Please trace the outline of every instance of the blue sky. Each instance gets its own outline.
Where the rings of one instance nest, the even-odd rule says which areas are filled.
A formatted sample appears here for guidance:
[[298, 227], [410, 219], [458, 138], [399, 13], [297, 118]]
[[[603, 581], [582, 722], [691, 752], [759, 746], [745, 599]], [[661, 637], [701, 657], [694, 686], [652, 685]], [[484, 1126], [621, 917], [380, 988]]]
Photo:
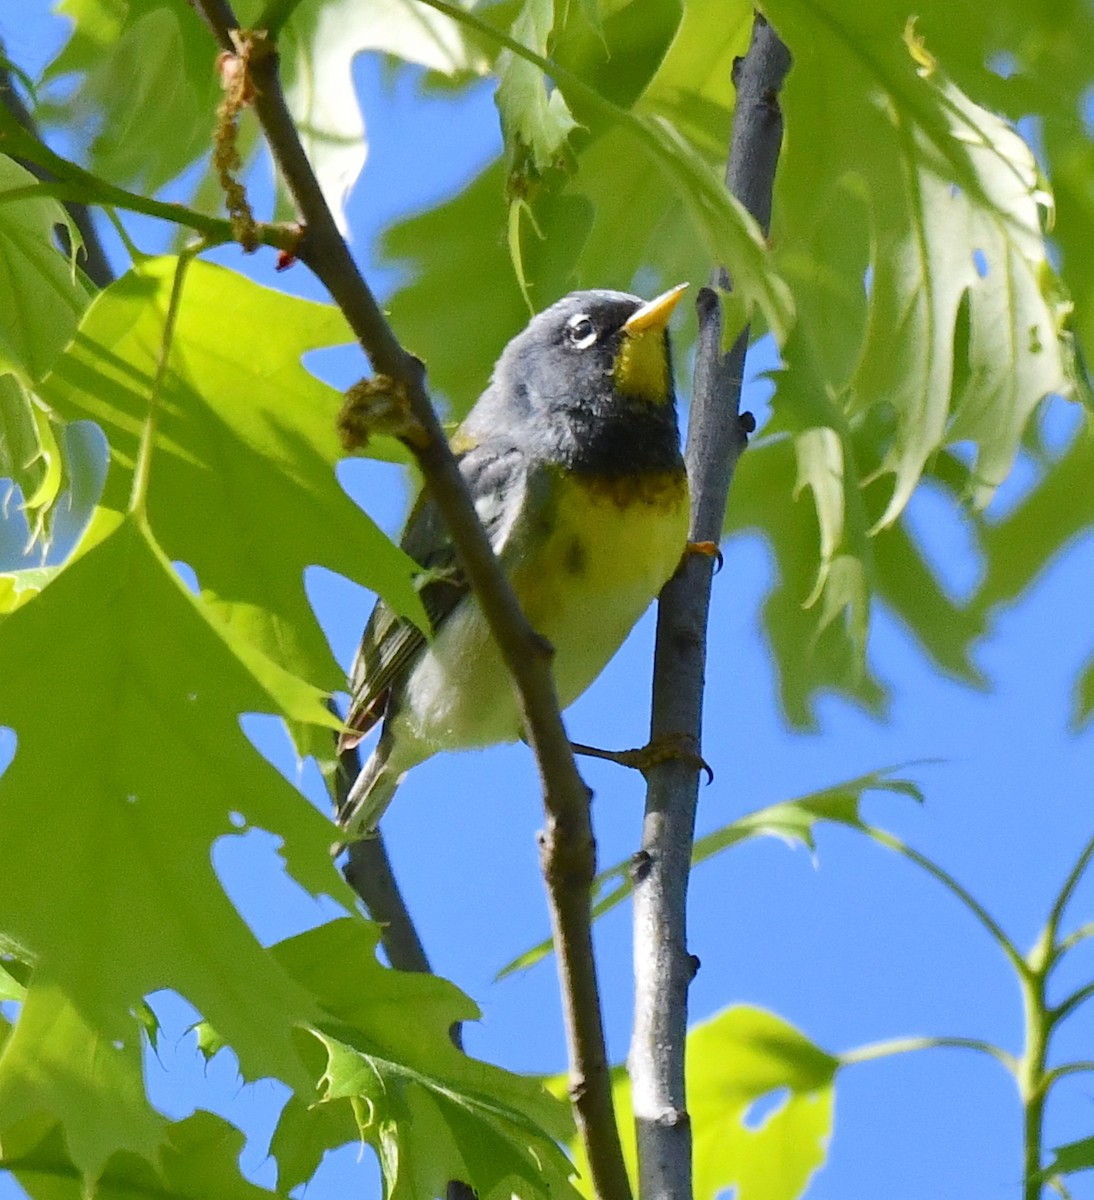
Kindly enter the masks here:
[[[816, 734], [792, 734], [780, 717], [758, 610], [775, 577], [772, 556], [756, 537], [731, 541], [713, 594], [704, 749], [716, 778], [701, 794], [700, 831], [711, 830], [747, 811], [887, 765], [934, 759], [906, 771], [924, 787], [927, 804], [875, 796], [866, 814], [944, 865], [991, 911], [1024, 950], [1035, 938], [1054, 893], [1094, 826], [1092, 735], [1068, 733], [1074, 681], [1094, 649], [1094, 539], [1087, 536], [1058, 560], [1019, 605], [1001, 612], [974, 657], [992, 686], [983, 693], [938, 676], [890, 614], [876, 614], [871, 659], [893, 691], [891, 713], [881, 722], [836, 699], [821, 700]], [[815, 858], [771, 840], [749, 844], [697, 870], [691, 887], [690, 946], [703, 962], [690, 998], [696, 1020], [740, 1001], [772, 1008], [830, 1051], [915, 1033], [983, 1037], [1020, 1050], [1021, 1012], [1018, 990], [999, 952], [963, 910], [926, 875], [855, 834], [822, 829]], [[495, 985], [494, 973], [548, 928], [534, 840], [541, 814], [531, 754], [522, 746], [435, 759], [412, 772], [385, 821], [390, 851], [434, 965], [480, 1003], [484, 1020], [466, 1031], [469, 1051], [514, 1069], [555, 1072], [565, 1064], [552, 962]], [[839, 1076], [831, 1160], [807, 1191], [810, 1199], [1009, 1200], [1019, 1195], [1019, 1109], [1010, 1078], [986, 1059], [951, 1050], [905, 1056], [847, 1070]], [[398, 272], [376, 260], [375, 237], [386, 222], [446, 195], [497, 150], [497, 121], [488, 87], [457, 102], [422, 99], [408, 73], [385, 83], [375, 62], [362, 60], [356, 73], [370, 139], [370, 157], [348, 209], [356, 254], [381, 295], [395, 284]], [[221, 1112], [253, 1135], [243, 1164], [261, 1183], [273, 1181], [263, 1148], [284, 1091], [271, 1082], [242, 1087], [229, 1053], [203, 1068], [184, 1029], [194, 1014], [174, 996], [156, 1001], [170, 1031], [147, 1072], [154, 1100], [174, 1116], [200, 1105]], [[329, 916], [279, 873], [271, 838], [256, 832], [218, 845], [215, 861], [227, 888], [263, 942], [285, 936]], [[650, 613], [597, 683], [566, 715], [575, 739], [608, 747], [639, 744], [646, 733], [653, 622]], [[638, 844], [642, 778], [606, 764], [587, 763], [603, 865], [625, 858]], [[974, 588], [982, 568], [959, 517], [940, 497], [925, 492], [912, 500], [911, 517], [925, 549], [958, 596]], [[629, 909], [615, 911], [597, 930], [611, 1051], [618, 1061], [627, 1050], [631, 983]], [[340, 661], [347, 665], [371, 602], [362, 588], [315, 569], [308, 590]], [[0, 6], [0, 32], [10, 56], [33, 73], [63, 29], [41, 0]], [[342, 482], [385, 528], [396, 533], [407, 501], [394, 468], [356, 461], [343, 465]], [[1055, 1145], [1094, 1133], [1094, 1076], [1077, 1076], [1060, 1085], [1049, 1108], [1046, 1144]], [[351, 1147], [330, 1157], [307, 1195], [378, 1194], [372, 1157]], [[298, 776], [285, 739], [269, 718], [249, 718], [247, 730], [292, 779]], [[1091, 1058], [1094, 1005], [1088, 1005], [1061, 1034], [1060, 1050]], [[340, 385], [361, 374], [355, 354], [324, 355], [315, 368]], [[272, 254], [248, 261], [232, 248], [217, 257], [272, 284]], [[1076, 986], [1094, 975], [1094, 946], [1089, 942], [1057, 984]], [[1087, 880], [1071, 903], [1069, 926], [1093, 918], [1094, 881]], [[133, 221], [130, 232], [146, 251], [162, 246], [163, 230]], [[318, 289], [298, 267], [275, 283], [314, 296]], [[744, 405], [761, 412], [769, 386], [762, 379], [747, 388]], [[1021, 469], [993, 510], [1014, 502], [1029, 479]], [[1060, 403], [1051, 423], [1065, 437], [1075, 420]], [[1094, 1178], [1079, 1178], [1072, 1195], [1094, 1198]], [[316, 773], [305, 770], [301, 785], [318, 801]], [[10, 1180], [0, 1180], [0, 1197], [19, 1194]]]

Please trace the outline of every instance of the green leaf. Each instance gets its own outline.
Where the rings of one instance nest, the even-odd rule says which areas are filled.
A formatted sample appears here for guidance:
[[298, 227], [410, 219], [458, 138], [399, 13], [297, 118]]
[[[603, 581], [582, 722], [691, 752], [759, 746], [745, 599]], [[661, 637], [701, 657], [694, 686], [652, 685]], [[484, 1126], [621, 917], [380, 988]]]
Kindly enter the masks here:
[[[238, 1162], [245, 1140], [243, 1133], [212, 1113], [198, 1111], [188, 1118], [168, 1125], [158, 1170], [132, 1155], [118, 1154], [111, 1159], [95, 1187], [96, 1200], [131, 1200], [135, 1195], [151, 1200], [191, 1200], [198, 1196], [216, 1196], [222, 1200], [269, 1200], [274, 1194], [243, 1179]], [[65, 1147], [62, 1133], [58, 1125], [42, 1130], [40, 1122], [28, 1123], [13, 1137], [6, 1135], [0, 1168], [8, 1170], [33, 1200], [83, 1200], [88, 1195]]]
[[0, 574], [0, 613], [11, 612], [35, 597], [57, 573], [58, 567], [41, 567], [11, 571]]
[[[857, 701], [875, 713], [883, 710], [884, 694], [864, 657], [864, 631], [861, 625], [864, 577], [854, 570], [835, 580], [836, 587], [826, 599], [827, 608], [815, 610], [808, 606], [818, 595], [818, 579], [823, 590], [844, 533], [834, 534], [834, 515], [828, 507], [824, 531], [819, 527], [815, 503], [795, 494], [803, 478], [816, 480], [818, 493], [827, 496], [817, 477], [831, 469], [840, 496], [847, 495], [842, 473], [849, 460], [836, 439], [837, 463], [818, 460], [827, 443], [804, 438], [801, 467], [795, 439], [784, 437], [756, 443], [743, 455], [737, 467], [727, 515], [726, 532], [730, 534], [756, 529], [768, 540], [776, 561], [779, 576], [763, 607], [764, 621], [777, 668], [782, 707], [793, 725], [807, 728], [815, 726], [813, 707], [818, 692], [831, 691]], [[848, 603], [856, 617], [851, 623], [836, 619], [835, 605]], [[869, 553], [860, 541], [853, 541], [854, 553]]]
[[21, 1001], [25, 995], [25, 981], [27, 973], [24, 964], [18, 961], [5, 958], [0, 960], [0, 1001]]
[[[651, 293], [682, 281], [706, 279], [713, 262], [728, 264], [743, 307], [759, 307], [770, 327], [783, 337], [791, 325], [793, 306], [784, 282], [774, 273], [762, 234], [723, 185], [725, 143], [709, 158], [710, 137], [698, 148], [681, 135], [677, 119], [691, 132], [706, 117], [728, 130], [728, 80], [714, 81], [714, 69], [737, 49], [736, 42], [720, 50], [713, 63], [708, 47], [700, 55], [700, 78], [716, 98], [698, 97], [680, 90], [701, 39], [694, 23], [681, 24], [679, 6], [671, 0], [635, 0], [606, 6], [602, 28], [594, 31], [574, 4], [558, 36], [553, 75], [586, 132], [574, 135], [574, 171], [551, 173], [529, 201], [535, 228], [521, 239], [519, 264], [537, 310], [577, 287], [613, 287]], [[482, 389], [503, 346], [527, 322], [527, 308], [505, 248], [511, 233], [504, 199], [505, 169], [496, 162], [452, 201], [391, 228], [384, 248], [410, 270], [411, 280], [391, 298], [392, 320], [408, 344], [429, 364], [433, 381], [462, 414]], [[733, 4], [727, 18], [734, 36], [741, 36], [752, 9]], [[473, 316], [451, 298], [465, 293], [468, 278], [477, 279]], [[675, 339], [682, 360], [692, 335], [686, 325]], [[680, 52], [672, 41], [680, 28]]]
[[1041, 1174], [1049, 1179], [1054, 1177], [1094, 1169], [1094, 1135], [1053, 1149], [1054, 1158]]
[[[551, 168], [562, 165], [568, 140], [577, 124], [561, 91], [547, 80], [537, 66], [507, 50], [499, 56], [497, 67], [499, 82], [496, 97], [504, 137], [511, 164], [508, 184], [511, 195], [519, 199], [527, 197], [542, 175]], [[546, 56], [554, 22], [554, 0], [525, 0], [511, 30], [513, 39], [542, 56]]]
[[[354, 61], [362, 52], [377, 51], [449, 77], [485, 69], [482, 57], [468, 43], [459, 24], [413, 0], [375, 0], [364, 6], [357, 0], [322, 0], [297, 5], [278, 42], [287, 101], [324, 195], [341, 226], [345, 227], [345, 202], [367, 159], [366, 131], [353, 76]], [[280, 186], [277, 216], [294, 220], [296, 213], [290, 197]]]
[[[874, 469], [880, 460], [888, 426], [876, 420], [850, 423], [830, 397], [807, 390], [816, 362], [799, 326], [786, 346], [783, 369], [774, 375], [783, 401], [761, 439], [741, 458], [728, 508], [726, 531], [758, 530], [772, 546], [780, 577], [764, 605], [765, 622], [779, 677], [781, 702], [792, 723], [812, 728], [814, 700], [823, 689], [832, 689], [877, 711], [885, 698], [870, 671], [867, 655], [869, 623], [876, 600], [888, 606], [939, 668], [974, 685], [984, 682], [970, 656], [971, 645], [984, 631], [984, 614], [973, 604], [961, 607], [950, 598], [902, 519], [880, 530], [876, 523], [889, 495]], [[955, 497], [961, 485], [943, 477], [953, 464], [941, 456], [932, 463], [930, 475]], [[801, 494], [808, 489], [812, 504]]]
[[[1027, 591], [1050, 563], [1059, 557], [1094, 521], [1094, 501], [1088, 484], [1094, 467], [1094, 440], [1087, 420], [1058, 460], [1046, 463], [1043, 475], [1033, 490], [1003, 519], [986, 527], [982, 538], [987, 567], [986, 575], [974, 600], [975, 609], [983, 621], [999, 606], [1012, 602]], [[1094, 712], [1094, 660], [1084, 668], [1077, 683], [1072, 717], [1077, 726], [1086, 722]]]
[[[1047, 259], [1041, 221], [1051, 203], [1028, 148], [1006, 123], [972, 102], [942, 74], [907, 24], [907, 9], [890, 0], [864, 7], [844, 0], [778, 0], [766, 10], [796, 58], [785, 89], [787, 132], [773, 236], [780, 268], [792, 279], [815, 369], [796, 389], [833, 394], [853, 419], [878, 407], [895, 415], [894, 433], [876, 472], [894, 480], [879, 525], [895, 521], [933, 453], [950, 441], [971, 440], [977, 453], [968, 492], [982, 506], [1008, 472], [1030, 412], [1046, 394], [1072, 387], [1071, 345], [1064, 329], [1069, 308]], [[846, 231], [832, 239], [827, 234], [842, 214]], [[868, 262], [872, 273], [865, 289], [856, 287]], [[835, 331], [836, 351], [822, 348]], [[864, 208], [868, 223], [852, 219]]]
[[[89, 150], [91, 170], [111, 180], [152, 194], [212, 150], [213, 130], [221, 94], [215, 63], [218, 46], [191, 6], [174, 0], [66, 0], [59, 8], [75, 22], [72, 36], [45, 74], [49, 84], [77, 73], [81, 78], [71, 103], [95, 131]], [[343, 227], [345, 200], [365, 161], [367, 148], [364, 125], [351, 73], [354, 59], [363, 51], [381, 51], [446, 75], [483, 70], [482, 57], [470, 49], [456, 23], [408, 0], [381, 0], [365, 9], [355, 0], [322, 0], [297, 5], [277, 40], [286, 97], [326, 199]], [[73, 111], [68, 103], [42, 104], [38, 115], [50, 124], [69, 125]], [[252, 137], [253, 119], [248, 116], [240, 136], [245, 158], [250, 159], [259, 143]], [[252, 24], [264, 6], [257, 0], [237, 6], [243, 28]], [[296, 211], [280, 183], [276, 216], [293, 220]]]
[[82, 114], [84, 127], [93, 130], [88, 153], [90, 170], [114, 183], [132, 186], [151, 195], [199, 157], [210, 152], [220, 90], [215, 64], [217, 45], [191, 5], [170, 0], [65, 0], [57, 8], [73, 21], [73, 34], [44, 74], [48, 86], [77, 73], [81, 76], [71, 99], [55, 106], [43, 102], [38, 115], [43, 121], [74, 128], [73, 113]]
[[[0, 1060], [0, 1134], [30, 1114], [43, 1111], [62, 1124], [73, 1161], [86, 1180], [94, 1180], [117, 1150], [154, 1160], [163, 1143], [165, 1125], [144, 1099], [138, 1027], [131, 1016], [151, 991], [173, 987], [223, 1032], [248, 1078], [273, 1075], [306, 1090], [311, 1080], [292, 1041], [292, 1029], [318, 1016], [317, 1003], [260, 948], [219, 885], [209, 854], [213, 841], [253, 822], [281, 835], [288, 869], [306, 889], [352, 900], [328, 858], [331, 825], [252, 748], [238, 725], [244, 711], [274, 711], [311, 722], [330, 723], [320, 694], [273, 668], [261, 655], [242, 662], [200, 602], [187, 591], [139, 521], [102, 518], [90, 529], [83, 551], [42, 593], [0, 622], [0, 722], [14, 729], [17, 753], [0, 780], [0, 908], [4, 933], [31, 956], [35, 967], [18, 1022]], [[41, 679], [65, 680], [63, 688], [42, 689]]]
[[987, 573], [976, 597], [977, 605], [986, 609], [1012, 602], [1029, 589], [1046, 567], [1094, 521], [1094, 495], [1088, 485], [1094, 471], [1094, 437], [1087, 421], [1058, 460], [1045, 464], [1044, 474], [1032, 491], [1003, 519], [987, 527], [983, 534], [983, 546], [987, 562]]
[[[757, 837], [774, 835], [791, 845], [799, 844], [815, 849], [813, 832], [817, 823], [825, 821], [869, 832], [859, 813], [863, 793], [878, 791], [923, 800], [918, 786], [909, 781], [891, 777], [892, 767], [863, 775], [806, 796], [762, 808], [696, 840], [693, 847], [691, 862], [693, 868], [726, 849]], [[593, 920], [597, 919], [627, 899], [633, 892], [631, 862], [627, 860], [600, 872], [593, 882]], [[548, 938], [510, 962], [498, 972], [497, 979], [534, 965], [553, 951], [552, 940]]]
[[[527, 309], [514, 276], [501, 232], [505, 229], [504, 173], [499, 161], [488, 168], [450, 202], [390, 227], [382, 237], [385, 256], [408, 271], [410, 282], [395, 292], [387, 306], [391, 322], [406, 346], [426, 362], [431, 389], [452, 401], [452, 418], [461, 418], [486, 386], [493, 365], [509, 338], [527, 321]], [[526, 259], [535, 252], [539, 242], [534, 239], [526, 250]], [[482, 284], [469, 289], [472, 278]]]
[[[168, 556], [191, 564], [207, 599], [234, 632], [290, 671], [328, 690], [342, 686], [343, 678], [305, 597], [303, 572], [312, 563], [326, 566], [376, 590], [401, 613], [425, 620], [412, 581], [417, 565], [388, 540], [340, 488], [333, 469], [342, 455], [334, 427], [341, 395], [309, 374], [300, 363], [304, 352], [352, 339], [338, 309], [276, 293], [222, 268], [195, 261], [187, 272], [166, 370], [160, 383], [147, 503], [148, 520]], [[176, 260], [151, 260], [110, 286], [89, 309], [76, 338], [42, 386], [42, 395], [65, 419], [90, 418], [105, 430], [113, 465], [102, 504], [120, 511], [126, 507], [140, 438], [154, 392]]]
[[[833, 1125], [834, 1079], [840, 1063], [775, 1014], [755, 1007], [735, 1006], [692, 1028], [688, 1034], [685, 1065], [688, 1081], [688, 1107], [693, 1136], [695, 1200], [711, 1200], [731, 1188], [736, 1200], [794, 1200], [804, 1192], [813, 1174], [823, 1165]], [[613, 1094], [628, 1167], [633, 1179], [636, 1175], [634, 1116], [629, 1078], [622, 1066], [614, 1070]], [[788, 1096], [757, 1125], [750, 1118], [750, 1108], [758, 1101], [784, 1091]], [[575, 1161], [587, 1181], [583, 1153], [574, 1145]], [[551, 1081], [556, 1093], [565, 1094], [565, 1079]], [[592, 1195], [586, 1183], [583, 1194]]]
[[570, 1164], [555, 1143], [573, 1133], [567, 1107], [546, 1093], [538, 1081], [518, 1076], [468, 1057], [454, 1047], [449, 1033], [453, 1023], [477, 1017], [476, 1007], [451, 984], [430, 975], [401, 973], [382, 967], [375, 957], [377, 930], [360, 922], [338, 921], [278, 944], [273, 951], [281, 965], [303, 987], [318, 994], [328, 1017], [315, 1031], [327, 1058], [319, 1102], [293, 1097], [282, 1115], [270, 1149], [279, 1162], [279, 1186], [288, 1191], [311, 1178], [325, 1150], [358, 1139], [374, 1147], [385, 1175], [385, 1195], [391, 1200], [410, 1200], [444, 1194], [449, 1179], [465, 1180], [482, 1200], [573, 1196]]
[[[52, 240], [55, 225], [65, 226], [76, 245], [80, 236], [61, 205], [53, 199], [38, 196], [4, 202], [3, 193], [35, 185], [35, 176], [6, 156], [0, 154], [0, 376], [9, 371], [25, 384], [35, 382], [47, 371], [76, 328], [77, 322], [88, 301], [88, 294], [76, 276], [74, 269]], [[13, 401], [8, 391], [0, 399], [5, 408]]]
[[15, 375], [0, 373], [0, 479], [9, 479], [21, 490], [23, 497], [37, 497], [44, 506], [52, 504], [60, 489], [60, 471], [55, 443], [47, 448], [41, 441], [42, 426], [29, 391]]
[[[63, 425], [57, 430], [43, 404], [12, 375], [0, 375], [0, 480], [7, 478], [21, 490], [20, 509], [27, 523], [30, 538], [15, 546], [20, 521], [0, 523], [0, 567], [25, 560], [36, 544], [44, 553], [52, 542], [53, 519], [60, 510], [67, 514], [69, 528], [75, 531], [85, 525], [100, 495], [105, 477], [105, 447], [98, 429], [88, 421]], [[12, 503], [5, 485], [0, 485], [0, 509]]]

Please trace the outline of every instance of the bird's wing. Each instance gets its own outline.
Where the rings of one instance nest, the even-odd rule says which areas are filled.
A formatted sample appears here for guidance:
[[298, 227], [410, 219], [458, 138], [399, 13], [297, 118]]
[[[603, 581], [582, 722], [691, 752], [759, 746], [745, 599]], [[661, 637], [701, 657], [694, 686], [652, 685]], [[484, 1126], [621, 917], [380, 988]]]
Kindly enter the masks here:
[[[378, 601], [371, 613], [349, 676], [350, 707], [339, 749], [353, 748], [384, 714], [393, 685], [402, 679], [427, 642], [419, 627], [394, 612], [384, 601]], [[423, 490], [413, 506], [401, 543], [403, 549], [423, 567], [419, 592], [434, 634], [470, 590], [461, 572], [443, 518], [432, 497]], [[502, 548], [518, 506], [524, 470], [524, 456], [513, 447], [481, 444], [465, 451], [458, 461], [495, 552]]]

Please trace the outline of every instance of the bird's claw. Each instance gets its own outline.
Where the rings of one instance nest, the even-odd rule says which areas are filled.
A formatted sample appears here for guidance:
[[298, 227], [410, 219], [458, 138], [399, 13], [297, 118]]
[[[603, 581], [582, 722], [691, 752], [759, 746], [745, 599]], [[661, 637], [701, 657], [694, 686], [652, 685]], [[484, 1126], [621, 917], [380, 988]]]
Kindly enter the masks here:
[[682, 568], [687, 561], [688, 557], [692, 555], [698, 555], [714, 559], [714, 574], [718, 573], [724, 564], [724, 558], [717, 542], [711, 541], [688, 541], [678, 570]]
[[691, 734], [682, 732], [659, 735], [642, 747], [616, 751], [606, 750], [577, 743], [570, 743], [575, 754], [603, 759], [638, 770], [644, 774], [653, 767], [668, 761], [679, 761], [706, 773], [708, 784], [713, 782], [714, 772], [698, 751], [697, 739]]

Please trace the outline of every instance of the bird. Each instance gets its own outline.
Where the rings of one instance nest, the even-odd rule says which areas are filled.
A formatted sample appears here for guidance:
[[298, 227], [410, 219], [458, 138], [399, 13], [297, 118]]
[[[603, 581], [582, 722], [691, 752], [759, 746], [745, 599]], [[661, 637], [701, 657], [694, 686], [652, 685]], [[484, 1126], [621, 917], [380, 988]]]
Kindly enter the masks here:
[[[687, 284], [681, 284], [648, 301], [628, 293], [603, 289], [575, 291], [538, 314], [503, 350], [487, 386], [451, 439], [452, 449], [494, 550], [533, 629], [550, 643], [555, 684], [561, 708], [575, 701], [598, 676], [681, 561], [688, 545], [689, 492], [679, 440], [668, 321]], [[412, 507], [400, 545], [420, 566], [419, 592], [432, 627], [432, 638], [379, 599], [369, 618], [348, 676], [349, 704], [338, 751], [351, 750], [381, 721], [380, 737], [336, 814], [344, 844], [373, 836], [406, 771], [442, 750], [465, 749], [518, 741], [523, 733], [515, 692], [481, 609], [461, 572], [441, 511], [425, 490]]]

